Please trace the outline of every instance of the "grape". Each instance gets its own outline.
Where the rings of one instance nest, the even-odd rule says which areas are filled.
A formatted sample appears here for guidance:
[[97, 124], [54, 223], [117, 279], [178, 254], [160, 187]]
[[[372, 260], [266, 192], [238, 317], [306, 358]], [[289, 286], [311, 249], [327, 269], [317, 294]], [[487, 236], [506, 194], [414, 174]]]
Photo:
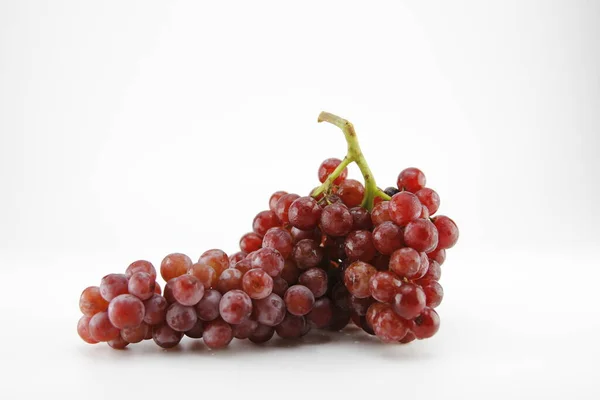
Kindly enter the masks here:
[[118, 337], [107, 342], [110, 347], [117, 350], [121, 350], [125, 349], [128, 345], [129, 343], [122, 338], [123, 337], [118, 336]]
[[207, 323], [204, 330], [203, 337], [204, 342], [209, 348], [214, 349], [218, 349], [226, 347], [230, 343], [233, 338], [233, 334], [232, 329], [224, 320], [218, 319]]
[[133, 328], [140, 325], [143, 321], [145, 313], [145, 308], [143, 302], [135, 296], [128, 294], [123, 294], [116, 297], [109, 303], [108, 312], [109, 319], [113, 326], [119, 329]]
[[346, 259], [345, 246], [345, 237], [339, 237], [335, 238], [327, 236], [325, 242], [325, 248], [327, 252], [325, 256], [333, 260], [342, 260]]
[[426, 297], [424, 291], [420, 286], [410, 283], [403, 283], [394, 297], [392, 304], [393, 309], [400, 317], [407, 319], [412, 319], [419, 315], [422, 312], [426, 305]]
[[379, 314], [373, 322], [373, 329], [378, 338], [385, 342], [391, 343], [392, 342], [397, 342], [405, 337], [405, 336], [408, 331], [408, 322], [396, 314], [392, 310], [384, 309], [379, 312]]
[[331, 320], [327, 329], [333, 331], [339, 331], [346, 327], [350, 321], [351, 316], [349, 311], [340, 309], [334, 309], [333, 316]]
[[438, 242], [438, 248], [431, 252], [427, 253], [428, 258], [431, 260], [435, 260], [439, 265], [443, 264], [446, 258], [446, 253], [445, 249], [439, 248], [439, 240]]
[[353, 223], [352, 230], [371, 230], [373, 226], [373, 223], [371, 219], [371, 215], [369, 213], [365, 208], [361, 207], [354, 207], [349, 209], [350, 214], [351, 214], [353, 219]]
[[378, 271], [371, 265], [361, 261], [356, 261], [349, 266], [344, 273], [344, 283], [349, 292], [354, 296], [360, 298], [364, 298], [370, 296], [369, 283], [370, 278]]
[[137, 343], [141, 342], [146, 338], [149, 328], [147, 324], [142, 323], [138, 326], [121, 330], [120, 334], [122, 339], [129, 343]]
[[207, 264], [203, 263], [195, 263], [189, 267], [188, 272], [189, 275], [193, 276], [201, 283], [205, 290], [216, 287], [219, 278], [214, 268]]
[[352, 228], [353, 223], [353, 219], [348, 209], [345, 205], [338, 203], [327, 205], [323, 210], [320, 219], [321, 228], [325, 234], [333, 236], [344, 236], [349, 233]]
[[145, 272], [137, 272], [130, 276], [128, 283], [128, 292], [133, 295], [137, 297], [141, 300], [146, 300], [153, 296], [155, 292], [155, 279], [149, 274]]
[[302, 316], [297, 316], [290, 313], [286, 313], [285, 317], [281, 323], [275, 327], [275, 331], [281, 338], [288, 339], [299, 338], [304, 334], [306, 327], [306, 319]]
[[423, 339], [431, 337], [439, 330], [440, 322], [439, 316], [436, 311], [431, 308], [425, 308], [419, 316], [414, 319], [414, 323], [412, 327], [412, 331], [417, 339]]
[[275, 330], [273, 327], [261, 324], [259, 324], [254, 331], [249, 337], [250, 341], [256, 344], [264, 343], [270, 340], [274, 334]]
[[253, 231], [259, 235], [264, 236], [269, 229], [275, 227], [280, 226], [280, 222], [275, 212], [270, 210], [262, 211], [257, 214], [253, 221]]
[[240, 251], [241, 252], [237, 252], [229, 256], [229, 268], [234, 268], [237, 263], [242, 260], [246, 258], [247, 254], [246, 252]]
[[286, 280], [280, 277], [277, 277], [273, 279], [273, 286], [272, 293], [274, 293], [281, 297], [283, 297], [289, 286], [289, 285]]
[[315, 298], [321, 297], [326, 293], [328, 286], [328, 279], [327, 275], [325, 271], [319, 268], [310, 268], [301, 274], [298, 279], [298, 283], [308, 288], [313, 294]]
[[250, 260], [252, 268], [260, 268], [264, 270], [271, 276], [274, 277], [278, 276], [281, 272], [284, 266], [284, 259], [278, 251], [270, 248], [263, 248], [258, 250], [251, 255]]
[[237, 269], [227, 268], [220, 276], [217, 284], [217, 288], [222, 295], [229, 291], [237, 289], [242, 289], [242, 280], [243, 274], [241, 270]]
[[250, 253], [257, 250], [261, 248], [262, 242], [262, 236], [259, 235], [253, 232], [245, 234], [241, 238], [239, 244], [241, 250], [247, 253]]
[[200, 320], [197, 320], [193, 327], [185, 332], [184, 334], [189, 337], [194, 339], [198, 339], [202, 338], [204, 330], [204, 322]]
[[133, 275], [138, 272], [144, 272], [148, 274], [155, 280], [157, 276], [157, 273], [155, 268], [151, 262], [144, 260], [137, 260], [130, 264], [126, 270], [126, 277], [129, 278]]
[[364, 186], [359, 181], [352, 179], [346, 179], [340, 185], [338, 189], [337, 194], [345, 205], [350, 208], [351, 207], [356, 207], [361, 205], [364, 196], [365, 190]]
[[261, 299], [270, 295], [273, 290], [273, 279], [263, 270], [258, 268], [250, 270], [243, 275], [242, 282], [242, 289], [253, 299]]
[[88, 326], [88, 332], [90, 337], [95, 340], [99, 342], [106, 342], [114, 339], [118, 337], [120, 333], [118, 328], [112, 325], [108, 316], [108, 312], [100, 312], [91, 317]]
[[354, 261], [358, 260], [368, 262], [374, 258], [376, 251], [373, 242], [371, 232], [367, 230], [351, 231], [345, 239], [344, 246], [345, 253], [349, 260]]
[[399, 342], [403, 344], [407, 344], [415, 340], [416, 339], [415, 335], [412, 332], [408, 331], [404, 338], [399, 341]]
[[423, 188], [416, 192], [415, 194], [423, 205], [427, 208], [429, 215], [433, 215], [438, 210], [440, 203], [440, 198], [438, 194], [433, 189], [427, 188]]
[[321, 241], [321, 234], [320, 229], [316, 228], [312, 230], [305, 231], [294, 227], [293, 226], [290, 230], [293, 240], [294, 245], [302, 239], [310, 239], [319, 242]]
[[373, 329], [374, 323], [383, 310], [391, 310], [391, 306], [390, 305], [377, 302], [373, 302], [369, 307], [365, 316], [367, 324], [372, 329]]
[[352, 314], [351, 316], [353, 323], [362, 329], [362, 330], [370, 335], [375, 335], [375, 334], [371, 327], [367, 322], [365, 316], [359, 316], [355, 314]]
[[263, 238], [262, 248], [271, 248], [277, 250], [285, 260], [290, 256], [293, 246], [293, 240], [291, 235], [286, 229], [279, 227], [275, 227], [268, 230]]
[[407, 168], [400, 172], [397, 181], [397, 185], [399, 189], [404, 189], [410, 192], [416, 192], [424, 187], [426, 183], [426, 178], [422, 171], [416, 168]]
[[219, 304], [219, 311], [222, 319], [229, 324], [238, 324], [249, 318], [252, 312], [252, 301], [246, 293], [240, 290], [235, 289], [228, 292], [223, 295]]
[[422, 288], [425, 294], [426, 300], [426, 306], [431, 308], [435, 308], [440, 305], [443, 298], [443, 289], [441, 285], [436, 281], [430, 281], [422, 286]]
[[217, 290], [209, 289], [205, 293], [202, 299], [196, 304], [195, 308], [198, 318], [204, 321], [211, 321], [216, 319], [219, 315], [219, 306], [222, 296]]
[[369, 288], [371, 296], [379, 302], [388, 303], [392, 302], [395, 294], [403, 282], [393, 272], [387, 271], [378, 271], [369, 279]]
[[229, 259], [226, 253], [219, 249], [212, 249], [204, 252], [200, 257], [198, 263], [210, 265], [215, 271], [219, 277], [223, 271], [229, 267]]
[[396, 194], [400, 192], [400, 190], [394, 187], [387, 187], [384, 191], [384, 193], [391, 197], [392, 197]]
[[372, 209], [371, 216], [372, 225], [377, 226], [387, 221], [392, 221], [389, 212], [389, 207], [390, 201], [383, 201], [378, 204]]
[[242, 274], [244, 274], [248, 271], [252, 269], [251, 259], [247, 258], [246, 259], [239, 261], [234, 268], [242, 272]]
[[277, 202], [280, 198], [288, 193], [284, 191], [278, 191], [274, 193], [273, 194], [269, 200], [269, 207], [271, 211], [275, 211]]
[[335, 306], [343, 310], [348, 311], [350, 308], [349, 299], [350, 301], [350, 293], [346, 287], [343, 282], [340, 282], [334, 286], [332, 290], [331, 296], [332, 302], [333, 300]]
[[86, 316], [91, 317], [96, 314], [100, 312], [106, 311], [108, 307], [108, 302], [102, 297], [100, 292], [100, 288], [96, 286], [90, 286], [83, 291], [80, 297], [79, 306], [82, 313]]
[[428, 208], [422, 204], [421, 211], [419, 218], [424, 219], [429, 219], [430, 216]]
[[334, 308], [332, 301], [328, 297], [323, 297], [316, 300], [312, 309], [306, 316], [308, 322], [313, 326], [317, 328], [322, 329], [328, 326], [331, 321], [333, 316]]
[[407, 192], [400, 192], [392, 197], [390, 201], [388, 210], [391, 220], [399, 226], [404, 226], [415, 219], [419, 218], [422, 210], [422, 206], [418, 198], [413, 193]]
[[169, 327], [176, 331], [180, 332], [184, 332], [189, 330], [193, 328], [197, 320], [197, 315], [195, 311], [194, 307], [189, 306], [185, 306], [177, 303], [173, 303], [168, 307], [166, 315], [166, 322]]
[[378, 254], [377, 254], [371, 263], [378, 271], [387, 271], [389, 268], [390, 255]]
[[439, 241], [438, 248], [443, 249], [447, 249], [453, 247], [456, 243], [458, 239], [459, 235], [459, 231], [457, 226], [453, 220], [445, 216], [438, 216], [433, 219], [436, 228], [439, 233]]
[[255, 321], [250, 319], [246, 319], [246, 320], [239, 324], [232, 326], [232, 332], [234, 337], [238, 339], [246, 339], [250, 337], [254, 332], [257, 328], [259, 324]]
[[381, 253], [387, 255], [391, 255], [396, 250], [403, 246], [403, 233], [401, 228], [393, 223], [394, 222], [383, 222], [374, 229], [372, 235], [373, 243], [376, 249]]
[[168, 255], [162, 260], [160, 268], [160, 272], [163, 279], [167, 282], [172, 279], [178, 276], [185, 274], [188, 270], [192, 263], [191, 259], [186, 255], [181, 253], [173, 253]]
[[158, 325], [153, 327], [152, 333], [152, 337], [156, 344], [162, 348], [168, 349], [177, 346], [182, 339], [183, 333], [174, 330], [164, 323], [163, 325]]
[[193, 275], [186, 274], [175, 278], [171, 282], [173, 294], [176, 301], [182, 305], [187, 306], [192, 306], [198, 303], [202, 298], [204, 294], [204, 285]]
[[256, 315], [256, 320], [261, 324], [269, 326], [276, 326], [284, 319], [286, 310], [283, 298], [273, 293], [263, 299], [254, 300], [253, 304], [253, 308]]
[[160, 295], [162, 293], [161, 291], [161, 287], [159, 283], [155, 281], [154, 284], [154, 294], [156, 294]]
[[428, 252], [434, 250], [438, 244], [438, 231], [434, 224], [431, 221], [423, 219], [418, 219], [411, 222], [404, 228], [404, 241], [407, 246], [411, 247], [420, 252]]
[[406, 247], [397, 250], [392, 253], [389, 264], [389, 269], [401, 277], [405, 277], [408, 279], [413, 279], [419, 272], [421, 265], [421, 255], [413, 248]]
[[421, 252], [420, 254], [421, 262], [420, 267], [418, 272], [414, 278], [411, 279], [415, 280], [419, 280], [427, 274], [429, 267], [430, 262], [426, 254], [427, 253]]
[[166, 300], [169, 304], [176, 302], [176, 300], [174, 297], [172, 289], [172, 280], [170, 281], [168, 281], [165, 286], [163, 295]]
[[279, 276], [284, 279], [290, 286], [296, 283], [301, 272], [301, 271], [296, 265], [294, 261], [290, 260], [286, 260], [283, 268]]
[[284, 299], [288, 312], [297, 316], [302, 316], [307, 314], [311, 311], [315, 301], [315, 297], [308, 287], [301, 285], [293, 285], [285, 293]]
[[295, 262], [297, 267], [301, 269], [305, 269], [314, 267], [318, 265], [321, 261], [323, 257], [323, 249], [313, 240], [307, 239], [303, 239], [298, 242], [294, 247], [292, 253], [292, 257]]
[[155, 294], [149, 299], [144, 302], [145, 313], [143, 321], [149, 325], [156, 325], [164, 322], [168, 305], [167, 300], [163, 297], [157, 294]]
[[[351, 296], [349, 301], [351, 313], [360, 317], [365, 316], [370, 306], [375, 300], [370, 297], [363, 298], [359, 298]], [[360, 326], [360, 324], [356, 324]]]
[[[320, 182], [324, 183], [327, 179], [341, 163], [342, 161], [336, 158], [328, 158], [322, 162], [318, 170], [318, 177]], [[340, 185], [346, 178], [348, 174], [348, 169], [344, 167], [344, 170], [337, 176], [333, 182], [336, 185]]]
[[91, 318], [90, 316], [83, 315], [78, 322], [77, 327], [77, 331], [82, 340], [90, 344], [95, 344], [99, 342], [93, 338], [90, 333], [89, 329], [89, 325]]
[[296, 194], [286, 194], [279, 199], [276, 205], [275, 212], [278, 219], [285, 225], [289, 224], [289, 217], [288, 212], [291, 204], [297, 199], [301, 197]]
[[308, 196], [304, 197], [300, 197], [291, 204], [288, 210], [288, 216], [289, 222], [292, 226], [302, 230], [311, 230], [317, 227], [322, 211], [322, 210], [316, 200], [311, 197]]
[[150, 340], [154, 337], [152, 335], [153, 327], [154, 326], [147, 326], [147, 330], [146, 335], [144, 339], [145, 340]]
[[100, 284], [99, 288], [101, 297], [105, 300], [109, 302], [116, 297], [122, 294], [128, 293], [128, 281], [126, 275], [122, 274], [110, 274], [103, 277]]
[[439, 281], [441, 277], [441, 270], [440, 265], [437, 261], [433, 260], [429, 260], [429, 267], [426, 274], [420, 279], [419, 278], [419, 283], [422, 283], [430, 281]]

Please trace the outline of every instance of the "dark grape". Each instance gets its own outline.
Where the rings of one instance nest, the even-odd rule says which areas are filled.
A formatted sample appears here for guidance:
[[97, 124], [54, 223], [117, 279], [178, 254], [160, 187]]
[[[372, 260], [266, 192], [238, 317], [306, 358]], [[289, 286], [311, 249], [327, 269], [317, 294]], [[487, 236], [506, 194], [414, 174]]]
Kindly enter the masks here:
[[328, 326], [332, 320], [334, 309], [333, 303], [328, 297], [323, 297], [316, 300], [313, 307], [311, 311], [306, 315], [307, 321], [317, 328], [322, 329]]
[[368, 262], [372, 260], [376, 253], [372, 238], [372, 233], [367, 230], [360, 230], [356, 231], [351, 231], [345, 239], [344, 246], [345, 254], [350, 261], [354, 261], [358, 260]]
[[264, 343], [268, 341], [273, 337], [275, 330], [273, 327], [265, 325], [259, 323], [253, 333], [249, 336], [249, 340], [255, 344], [259, 344]]
[[315, 298], [321, 297], [326, 293], [328, 286], [328, 279], [327, 275], [325, 271], [319, 268], [310, 268], [301, 274], [298, 279], [298, 283], [308, 288], [313, 294]]
[[257, 328], [259, 324], [255, 321], [251, 319], [247, 319], [239, 324], [232, 326], [233, 336], [238, 339], [246, 339], [250, 337], [254, 332]]
[[351, 317], [349, 310], [343, 310], [338, 308], [334, 308], [333, 316], [327, 328], [328, 330], [335, 331], [339, 331], [346, 327], [350, 321]]
[[295, 262], [297, 267], [301, 269], [306, 269], [310, 268], [315, 267], [320, 263], [323, 257], [323, 249], [319, 247], [318, 243], [313, 240], [307, 239], [303, 239], [298, 242], [294, 247], [292, 253], [292, 257]]
[[416, 337], [413, 333], [409, 331], [405, 336], [404, 338], [399, 341], [399, 342], [403, 344], [407, 344], [415, 340], [416, 338]]
[[361, 316], [365, 316], [370, 306], [375, 300], [370, 297], [362, 298], [358, 298], [351, 295], [349, 303], [351, 311], [353, 315]]
[[289, 285], [286, 280], [280, 277], [277, 277], [273, 279], [273, 284], [272, 293], [274, 293], [281, 297], [283, 297], [289, 286]]
[[281, 338], [288, 339], [298, 338], [304, 335], [305, 329], [306, 321], [303, 316], [297, 316], [290, 313], [286, 313], [285, 317], [281, 323], [275, 327], [275, 331]]
[[191, 329], [187, 330], [184, 334], [189, 337], [194, 339], [198, 339], [202, 338], [204, 330], [204, 322], [200, 320], [197, 320], [195, 324]]
[[166, 349], [176, 347], [182, 339], [183, 333], [174, 330], [165, 324], [161, 324], [153, 327], [152, 332], [152, 337], [156, 344], [161, 347]]
[[350, 303], [349, 305], [350, 297], [350, 293], [346, 287], [343, 282], [340, 282], [334, 286], [332, 290], [331, 298], [337, 308], [347, 311], [350, 309]]
[[394, 187], [387, 187], [384, 191], [384, 193], [391, 197], [400, 192], [400, 190]]
[[292, 260], [286, 260], [283, 268], [279, 276], [284, 279], [290, 286], [296, 283], [301, 272], [301, 270], [297, 267], [295, 262]]
[[349, 209], [350, 214], [351, 214], [353, 219], [353, 223], [352, 230], [371, 230], [373, 226], [373, 222], [372, 222], [370, 213], [366, 209], [362, 207], [354, 207]]

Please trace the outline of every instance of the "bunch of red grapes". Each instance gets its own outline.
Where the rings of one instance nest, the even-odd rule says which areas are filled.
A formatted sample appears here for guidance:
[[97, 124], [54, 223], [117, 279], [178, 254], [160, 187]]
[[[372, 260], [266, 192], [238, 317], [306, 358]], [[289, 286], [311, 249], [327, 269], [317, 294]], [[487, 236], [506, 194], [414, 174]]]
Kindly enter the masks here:
[[285, 339], [301, 338], [312, 329], [341, 330], [351, 323], [388, 343], [405, 343], [433, 336], [439, 329], [440, 319], [435, 309], [442, 301], [443, 290], [439, 282], [446, 253], [457, 241], [459, 233], [456, 224], [447, 216], [435, 216], [441, 200], [434, 190], [427, 188], [424, 174], [416, 168], [405, 169], [399, 174], [396, 187], [378, 190], [365, 205], [369, 185], [347, 178], [347, 168], [340, 169], [341, 160], [332, 158], [323, 161], [317, 175], [327, 190], [315, 190], [310, 197], [278, 191], [269, 198], [269, 209], [257, 214], [252, 223], [253, 232], [242, 235], [239, 252], [229, 255], [218, 249], [205, 251], [195, 264], [187, 255], [179, 253], [168, 254], [161, 262], [160, 273], [166, 283], [162, 296], [155, 267], [149, 261], [139, 260], [129, 265], [124, 274], [110, 274], [101, 279], [100, 285], [86, 288], [81, 295], [80, 308], [83, 314], [76, 327], [82, 339], [89, 343], [107, 342], [112, 348], [123, 349], [129, 344], [151, 339], [162, 348], [174, 348], [185, 336], [203, 340], [207, 347], [214, 349], [225, 347], [235, 338], [263, 344], [276, 334]]

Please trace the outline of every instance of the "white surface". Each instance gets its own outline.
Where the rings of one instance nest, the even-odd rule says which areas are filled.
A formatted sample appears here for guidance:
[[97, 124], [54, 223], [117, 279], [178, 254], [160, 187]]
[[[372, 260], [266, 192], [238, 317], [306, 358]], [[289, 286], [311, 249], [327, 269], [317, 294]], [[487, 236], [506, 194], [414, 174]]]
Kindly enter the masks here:
[[[284, 2], [161, 2], [66, 2], [0, 2], [0, 270], [4, 279], [1, 301], [0, 390], [4, 399], [83, 396], [89, 399], [210, 395], [253, 398], [322, 396], [452, 398], [599, 398], [597, 267], [599, 183], [600, 7], [594, 2], [427, 2], [374, 2], [367, 9], [363, 2], [306, 2], [294, 7]], [[158, 264], [165, 254], [178, 250], [194, 257], [214, 246], [232, 253], [257, 212], [266, 207], [269, 194], [281, 189], [305, 194], [317, 184], [316, 169], [323, 158], [344, 155], [343, 135], [334, 127], [316, 124], [316, 116], [323, 109], [353, 120], [365, 153], [381, 187], [393, 184], [398, 172], [409, 165], [421, 168], [443, 200], [440, 212], [456, 219], [462, 235], [443, 268], [444, 304], [439, 308], [443, 327], [434, 339], [398, 347], [381, 345], [355, 333], [325, 340], [313, 335], [305, 345], [287, 347], [276, 341], [263, 348], [239, 343], [220, 353], [184, 342], [180, 351], [164, 352], [149, 342], [122, 352], [82, 343], [75, 332], [80, 291], [107, 273], [122, 271], [132, 259], [147, 258]]]

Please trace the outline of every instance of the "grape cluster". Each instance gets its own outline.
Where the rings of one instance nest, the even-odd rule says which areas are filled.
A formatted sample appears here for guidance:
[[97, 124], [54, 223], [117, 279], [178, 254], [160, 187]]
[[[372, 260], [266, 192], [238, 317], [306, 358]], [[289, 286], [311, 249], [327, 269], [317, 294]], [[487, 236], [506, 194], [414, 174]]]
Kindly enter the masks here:
[[397, 186], [381, 190], [375, 185], [358, 148], [359, 159], [355, 159], [365, 178], [365, 185], [356, 180], [347, 178], [347, 160], [327, 159], [318, 168], [318, 179], [323, 184], [306, 196], [279, 191], [270, 196], [267, 210], [258, 213], [252, 223], [252, 231], [243, 235], [239, 241], [240, 251], [228, 256], [223, 250], [214, 249], [204, 252], [195, 264], [187, 255], [176, 253], [167, 255], [160, 264], [160, 274], [166, 283], [162, 295], [155, 268], [149, 261], [139, 260], [128, 266], [124, 274], [110, 274], [101, 279], [100, 285], [86, 288], [80, 298], [81, 317], [76, 328], [82, 339], [89, 343], [107, 342], [112, 348], [123, 349], [129, 344], [151, 339], [162, 348], [174, 347], [186, 336], [203, 340], [206, 346], [213, 349], [225, 347], [235, 338], [263, 344], [276, 334], [285, 339], [300, 338], [312, 329], [341, 330], [351, 323], [386, 342], [406, 343], [433, 336], [439, 330], [440, 320], [435, 308], [442, 302], [443, 290], [439, 282], [446, 253], [458, 240], [458, 227], [449, 217], [435, 215], [441, 202], [438, 194], [427, 186], [424, 174], [416, 168], [405, 169], [398, 175]]

